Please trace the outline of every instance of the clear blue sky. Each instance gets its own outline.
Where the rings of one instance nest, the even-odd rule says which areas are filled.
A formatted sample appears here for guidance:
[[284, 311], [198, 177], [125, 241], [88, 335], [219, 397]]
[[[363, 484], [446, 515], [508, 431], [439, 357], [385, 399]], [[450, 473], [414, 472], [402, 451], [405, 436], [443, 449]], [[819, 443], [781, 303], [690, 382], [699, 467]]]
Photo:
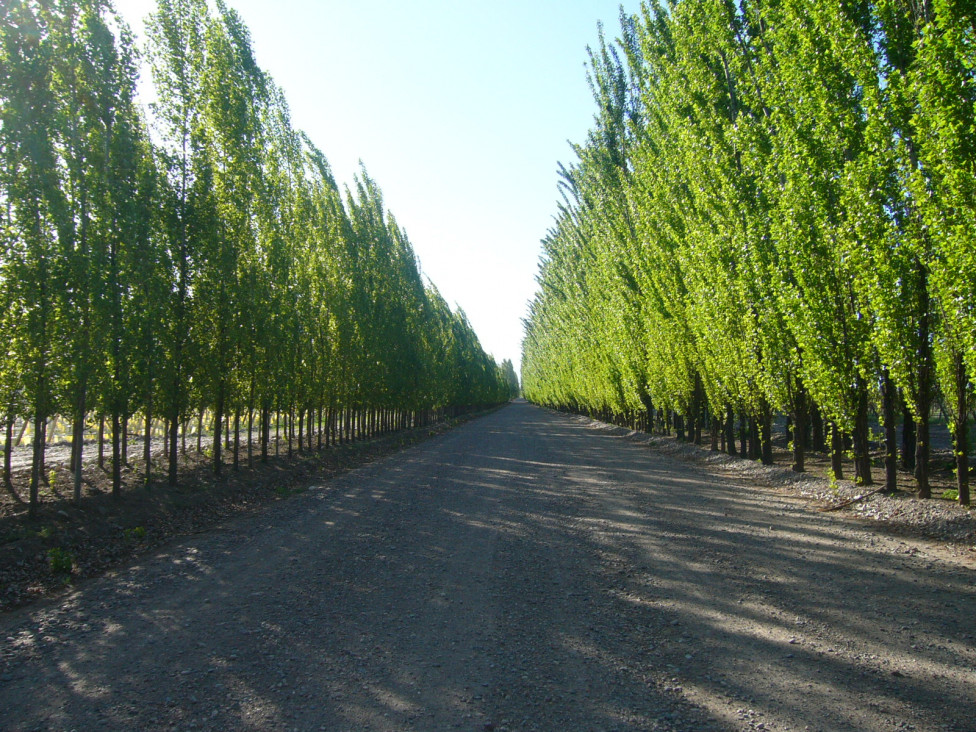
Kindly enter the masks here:
[[[522, 321], [534, 292], [540, 246], [557, 208], [557, 163], [574, 159], [567, 141], [582, 142], [595, 112], [585, 77], [586, 46], [597, 43], [597, 22], [603, 20], [609, 38], [618, 36], [619, 0], [228, 0], [249, 26], [257, 61], [286, 92], [295, 126], [305, 131], [327, 156], [340, 183], [351, 184], [360, 158], [383, 192], [386, 204], [408, 235], [424, 271], [451, 304], [464, 308], [484, 347], [499, 361], [509, 357], [519, 370]], [[141, 38], [141, 19], [156, 6], [153, 0], [116, 0], [116, 7]], [[637, 12], [637, 0], [622, 3], [628, 12]]]

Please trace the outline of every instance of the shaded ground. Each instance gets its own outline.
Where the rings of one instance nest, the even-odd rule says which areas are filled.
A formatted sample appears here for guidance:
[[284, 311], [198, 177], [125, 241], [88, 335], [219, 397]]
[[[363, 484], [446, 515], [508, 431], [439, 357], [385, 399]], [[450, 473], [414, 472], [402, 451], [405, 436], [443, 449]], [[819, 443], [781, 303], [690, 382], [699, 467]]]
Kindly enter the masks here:
[[18, 611], [0, 620], [0, 726], [6, 729], [118, 727], [148, 729], [602, 729], [965, 730], [976, 716], [976, 647], [969, 626], [976, 604], [972, 561], [842, 515], [817, 513], [815, 504], [784, 489], [758, 490], [744, 480], [609, 434], [596, 424], [516, 404], [445, 434], [326, 482], [313, 481], [309, 490], [152, 554], [118, 574], [89, 582], [58, 603]]
[[[167, 463], [160, 440], [154, 459], [154, 480], [148, 488], [144, 486], [144, 462], [130, 453], [130, 463], [122, 468], [122, 500], [115, 500], [111, 495], [110, 459], [104, 469], [97, 467], [96, 450], [86, 448], [81, 503], [72, 502], [72, 477], [67, 468], [70, 450], [62, 445], [48, 449], [45, 476], [49, 480], [40, 486], [40, 509], [37, 521], [26, 520], [27, 504], [14, 501], [10, 493], [0, 492], [0, 612], [44, 598], [64, 594], [70, 583], [97, 576], [109, 569], [162, 546], [175, 537], [204, 531], [227, 519], [305, 490], [314, 476], [320, 481], [450, 429], [458, 420], [449, 420], [430, 426], [317, 450], [298, 450], [296, 440], [290, 458], [285, 442], [270, 450], [267, 462], [262, 462], [256, 444], [249, 468], [245, 446], [239, 452], [239, 469], [234, 469], [232, 451], [226, 452], [222, 479], [214, 477], [212, 459], [194, 449], [195, 439], [180, 456], [180, 485], [171, 488], [161, 467]], [[74, 561], [70, 576], [51, 572], [50, 554], [61, 550]], [[21, 496], [27, 496], [28, 468], [14, 472], [14, 484]]]

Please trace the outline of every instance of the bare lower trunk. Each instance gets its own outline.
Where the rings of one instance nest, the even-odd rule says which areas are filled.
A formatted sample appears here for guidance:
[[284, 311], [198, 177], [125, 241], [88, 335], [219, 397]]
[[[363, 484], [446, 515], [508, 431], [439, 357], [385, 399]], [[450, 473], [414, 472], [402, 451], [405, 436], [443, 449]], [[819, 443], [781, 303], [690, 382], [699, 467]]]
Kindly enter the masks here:
[[39, 507], [39, 487], [43, 470], [44, 454], [45, 447], [44, 432], [45, 415], [39, 411], [34, 414], [34, 432], [32, 442], [32, 467], [29, 488], [29, 502], [28, 517], [33, 520], [37, 518]]
[[794, 396], [794, 405], [792, 439], [792, 450], [793, 456], [792, 471], [797, 472], [805, 472], [805, 450], [806, 424], [808, 409], [805, 389], [799, 383]]
[[885, 438], [885, 492], [894, 493], [897, 489], [897, 469], [898, 455], [895, 400], [898, 393], [887, 369], [884, 369], [883, 374], [882, 396], [883, 400], [883, 415]]
[[902, 419], [903, 425], [901, 459], [901, 469], [908, 471], [914, 471], [915, 464], [916, 442], [916, 422], [907, 402], [903, 397], [902, 406]]
[[168, 445], [167, 445], [169, 456], [169, 484], [173, 486], [177, 485], [178, 479], [178, 449], [179, 427], [179, 413], [173, 413], [170, 417], [168, 428]]
[[304, 439], [305, 433], [304, 429], [305, 423], [305, 409], [298, 409], [298, 435], [297, 433], [298, 440], [298, 452], [301, 453], [304, 449]]
[[731, 456], [736, 456], [735, 435], [735, 415], [732, 408], [728, 406], [727, 411], [725, 429], [726, 452]]
[[13, 433], [15, 417], [12, 413], [7, 416], [5, 434], [4, 450], [3, 479], [4, 487], [17, 503], [22, 503], [22, 500], [13, 487], [12, 480], [11, 462], [13, 442]]
[[827, 452], [827, 448], [825, 432], [824, 418], [819, 408], [816, 404], [811, 402], [810, 406], [811, 436], [812, 449], [819, 452], [823, 453]]
[[124, 414], [121, 418], [121, 461], [123, 466], [128, 466], [128, 416]]
[[291, 407], [286, 414], [285, 437], [287, 444], [287, 456], [291, 459], [293, 452], [292, 440], [293, 438], [293, 424], [294, 416], [293, 409]]
[[968, 447], [967, 423], [968, 411], [968, 379], [962, 352], [956, 352], [955, 357], [955, 409], [956, 415], [953, 433], [956, 464], [958, 501], [967, 507], [970, 503], [969, 468], [967, 451]]
[[844, 444], [843, 435], [838, 425], [833, 421], [830, 426], [831, 440], [831, 468], [834, 479], [839, 480], [844, 479], [843, 466], [843, 458]]
[[248, 410], [247, 435], [247, 458], [248, 468], [253, 467], [253, 424], [254, 412], [253, 405], [249, 405]]
[[105, 470], [104, 461], [104, 446], [105, 442], [104, 438], [105, 428], [105, 419], [104, 415], [100, 415], [99, 418], [98, 441], [98, 466], [100, 470]]
[[922, 268], [919, 310], [921, 314], [919, 326], [917, 415], [915, 466], [914, 472], [919, 498], [927, 499], [932, 496], [929, 482], [928, 459], [930, 450], [929, 439], [929, 417], [932, 401], [933, 374], [932, 349], [929, 340], [930, 330], [929, 295], [927, 288], [927, 278]]
[[152, 417], [151, 406], [147, 406], [145, 417], [145, 432], [143, 442], [144, 480], [144, 485], [148, 487], [150, 485], [152, 477], [151, 445], [152, 437]]
[[762, 453], [761, 449], [759, 424], [756, 418], [750, 416], [748, 421], [749, 425], [749, 438], [748, 455], [749, 459], [754, 460], [760, 459]]
[[868, 404], [866, 388], [862, 385], [858, 391], [857, 412], [855, 418], [855, 424], [853, 438], [855, 477], [855, 483], [865, 486], [873, 485], [873, 479], [871, 471], [871, 460], [868, 433]]
[[113, 498], [118, 499], [121, 495], [121, 469], [123, 460], [122, 449], [122, 439], [123, 423], [116, 411], [112, 416], [112, 494]]
[[317, 416], [318, 423], [317, 446], [318, 449], [321, 450], [323, 446], [323, 407], [320, 405], [318, 409]]
[[762, 464], [769, 466], [774, 464], [772, 440], [772, 414], [770, 406], [763, 400], [759, 425], [759, 431], [761, 455]]
[[84, 445], [84, 431], [86, 404], [86, 396], [84, 388], [80, 394], [73, 426], [72, 436], [71, 467], [73, 482], [73, 497], [76, 503], [81, 501], [82, 472]]
[[222, 469], [222, 453], [223, 443], [222, 438], [224, 399], [223, 400], [222, 385], [218, 389], [218, 394], [215, 407], [213, 441], [213, 468], [215, 476], [220, 477]]

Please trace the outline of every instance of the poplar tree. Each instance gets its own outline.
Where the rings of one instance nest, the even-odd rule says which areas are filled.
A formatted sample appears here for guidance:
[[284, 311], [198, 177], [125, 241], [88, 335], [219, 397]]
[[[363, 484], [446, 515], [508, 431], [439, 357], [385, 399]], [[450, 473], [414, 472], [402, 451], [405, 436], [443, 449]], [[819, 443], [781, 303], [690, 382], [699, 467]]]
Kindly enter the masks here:
[[172, 207], [166, 211], [166, 232], [169, 242], [168, 260], [172, 263], [169, 309], [162, 340], [164, 368], [159, 376], [163, 384], [164, 411], [168, 426], [168, 477], [171, 485], [178, 481], [178, 443], [179, 427], [189, 405], [190, 381], [194, 371], [193, 344], [191, 339], [195, 286], [201, 249], [200, 235], [209, 232], [205, 214], [212, 212], [204, 205], [207, 195], [206, 152], [201, 120], [203, 101], [202, 81], [205, 68], [205, 30], [208, 14], [205, 0], [158, 0], [157, 10], [147, 18], [147, 51], [157, 98], [152, 109], [161, 147], [160, 155], [168, 187], [172, 190]]
[[59, 274], [63, 271], [64, 231], [57, 228], [58, 214], [65, 207], [58, 172], [56, 147], [59, 101], [52, 86], [57, 52], [50, 24], [56, 22], [55, 10], [24, 1], [5, 3], [0, 10], [4, 73], [0, 77], [3, 119], [0, 128], [4, 158], [4, 196], [6, 200], [7, 249], [4, 253], [4, 279], [16, 329], [10, 335], [14, 361], [22, 370], [21, 377], [26, 399], [25, 411], [33, 425], [33, 451], [29, 490], [29, 517], [37, 517], [47, 421], [54, 411], [57, 384], [56, 337], [61, 319]]

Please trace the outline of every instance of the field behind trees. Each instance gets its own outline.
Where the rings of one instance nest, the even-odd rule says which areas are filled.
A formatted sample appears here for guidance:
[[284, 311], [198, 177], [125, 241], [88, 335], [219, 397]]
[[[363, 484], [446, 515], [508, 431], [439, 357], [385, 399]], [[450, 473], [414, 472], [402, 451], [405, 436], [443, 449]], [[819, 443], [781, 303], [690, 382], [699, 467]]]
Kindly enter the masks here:
[[[7, 346], [0, 354], [0, 412], [5, 429], [4, 485], [36, 515], [42, 485], [49, 479], [44, 453], [57, 423], [70, 439], [71, 498], [82, 498], [86, 439], [96, 433], [118, 495], [129, 454], [128, 435], [139, 433], [145, 483], [156, 469], [177, 483], [180, 447], [206, 429], [213, 470], [220, 475], [229, 444], [237, 467], [240, 450], [263, 459], [282, 433], [301, 446], [407, 427], [509, 399], [519, 388], [511, 362], [499, 366], [484, 352], [463, 311], [453, 311], [421, 272], [407, 236], [384, 206], [381, 190], [363, 168], [350, 187], [337, 184], [324, 154], [290, 120], [287, 99], [253, 57], [248, 31], [237, 14], [221, 1], [213, 13], [205, 0], [160, 0], [147, 25], [147, 43], [138, 49], [125, 23], [100, 0], [43, 3], [17, 0], [0, 5], [0, 277], [0, 316]], [[10, 463], [11, 447], [26, 435], [34, 449], [27, 485], [15, 485]], [[156, 98], [147, 117], [134, 99], [140, 58], [147, 61]], [[152, 434], [162, 435], [164, 459], [153, 453]]]
[[[561, 175], [564, 198], [544, 245], [539, 291], [527, 319], [522, 368], [525, 395], [535, 402], [702, 442], [771, 462], [773, 415], [787, 415], [794, 470], [805, 470], [805, 450], [831, 451], [833, 475], [870, 485], [872, 458], [883, 460], [886, 490], [895, 490], [899, 468], [913, 471], [919, 497], [930, 497], [930, 418], [944, 414], [951, 429], [958, 501], [968, 505], [976, 345], [976, 27], [971, 5], [953, 0], [770, 3], [687, 0], [670, 4], [646, 3], [638, 16], [621, 16], [619, 39], [602, 41], [590, 54], [589, 73], [596, 106], [595, 125]], [[882, 425], [872, 436], [872, 416]]]

